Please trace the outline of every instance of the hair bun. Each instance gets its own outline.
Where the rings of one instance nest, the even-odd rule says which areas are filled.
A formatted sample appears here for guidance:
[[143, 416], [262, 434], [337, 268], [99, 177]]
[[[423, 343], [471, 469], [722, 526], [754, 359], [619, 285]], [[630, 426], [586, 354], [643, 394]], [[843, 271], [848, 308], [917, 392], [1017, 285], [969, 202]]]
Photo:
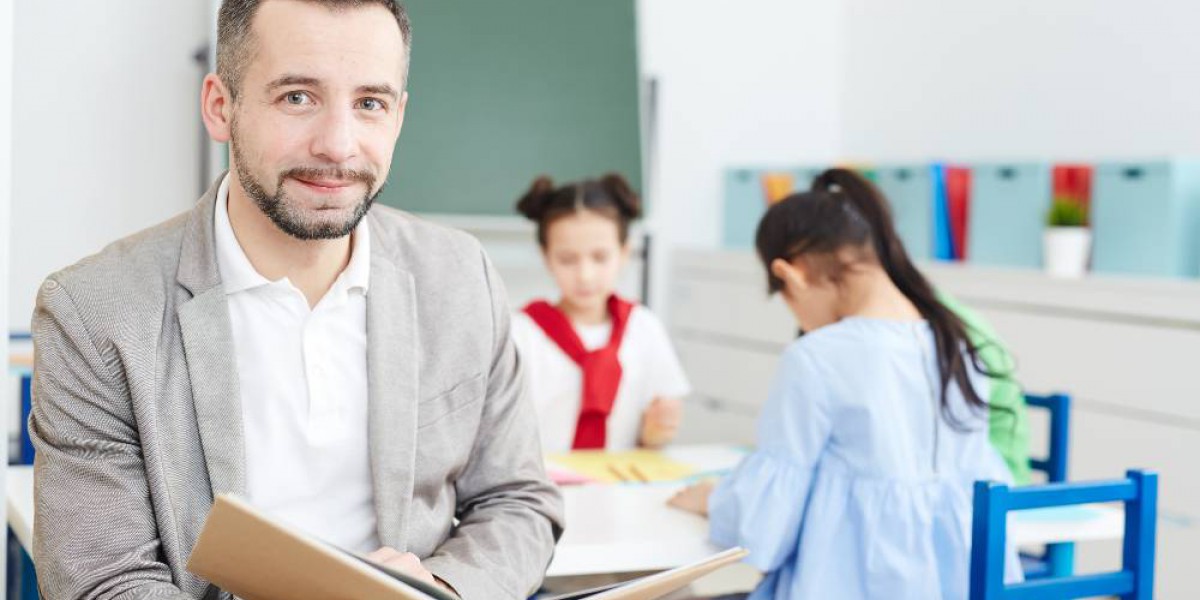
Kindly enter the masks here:
[[554, 184], [550, 177], [543, 175], [536, 178], [532, 183], [530, 187], [518, 201], [516, 205], [517, 211], [531, 221], [539, 221], [555, 191]]
[[846, 193], [861, 192], [870, 188], [872, 184], [863, 176], [854, 170], [838, 167], [827, 169], [814, 178], [810, 191], [817, 191], [835, 193], [841, 192]]
[[615, 201], [623, 216], [629, 219], [635, 219], [640, 217], [642, 213], [642, 204], [640, 196], [633, 189], [624, 177], [616, 173], [609, 173], [600, 178], [600, 183]]

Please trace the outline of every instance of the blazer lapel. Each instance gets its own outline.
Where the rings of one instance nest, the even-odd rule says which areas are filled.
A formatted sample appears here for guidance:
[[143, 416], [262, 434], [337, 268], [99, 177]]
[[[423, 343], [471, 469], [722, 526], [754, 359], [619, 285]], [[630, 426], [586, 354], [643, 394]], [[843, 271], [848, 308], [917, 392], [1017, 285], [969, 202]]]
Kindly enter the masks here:
[[[408, 532], [408, 516], [413, 494], [418, 399], [419, 349], [415, 284], [410, 273], [399, 267], [383, 246], [383, 235], [372, 235], [370, 282], [367, 299], [368, 435], [379, 537], [382, 543], [403, 549]], [[190, 216], [182, 248], [178, 282], [193, 294], [178, 310], [201, 441], [213, 493], [245, 493], [245, 452], [239, 382], [227, 302], [216, 264], [213, 225], [216, 184]]]
[[177, 309], [200, 437], [213, 494], [230, 493], [244, 494], [245, 488], [244, 436], [236, 358], [226, 297], [217, 266], [215, 250], [214, 213], [217, 191], [222, 175], [189, 216], [181, 251], [177, 281], [193, 295]]
[[418, 395], [419, 353], [415, 284], [410, 272], [400, 269], [382, 247], [384, 236], [372, 233], [370, 280], [367, 302], [368, 375], [369, 383], [369, 442], [375, 497], [378, 533], [382, 543], [403, 550], [407, 547], [409, 507], [413, 498]]

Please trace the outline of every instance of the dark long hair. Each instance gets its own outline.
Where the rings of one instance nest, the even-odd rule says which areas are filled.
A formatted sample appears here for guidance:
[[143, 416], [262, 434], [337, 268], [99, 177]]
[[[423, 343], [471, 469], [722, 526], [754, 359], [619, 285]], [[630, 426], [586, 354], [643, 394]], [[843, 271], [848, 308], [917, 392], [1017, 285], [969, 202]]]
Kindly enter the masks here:
[[517, 211], [537, 225], [537, 238], [540, 245], [545, 249], [548, 227], [557, 219], [583, 211], [591, 211], [613, 220], [618, 228], [619, 241], [623, 244], [627, 241], [630, 222], [641, 215], [641, 199], [624, 178], [618, 174], [610, 173], [598, 179], [589, 179], [556, 186], [548, 176], [541, 176], [534, 180], [530, 187], [516, 204]]
[[824, 171], [814, 181], [810, 191], [791, 195], [770, 208], [759, 224], [756, 235], [756, 250], [767, 271], [769, 293], [783, 289], [783, 282], [772, 274], [770, 266], [775, 259], [790, 261], [801, 256], [812, 257], [822, 274], [837, 282], [848, 265], [840, 261], [839, 255], [846, 250], [858, 250], [861, 259], [877, 262], [896, 286], [928, 322], [934, 335], [940, 383], [940, 405], [943, 416], [955, 427], [963, 426], [948, 408], [948, 392], [951, 382], [957, 385], [971, 409], [982, 410], [988, 406], [971, 385], [968, 368], [996, 377], [984, 367], [975, 346], [970, 343], [967, 325], [938, 299], [933, 287], [912, 262], [897, 234], [888, 202], [873, 184], [855, 172], [847, 169], [835, 168]]

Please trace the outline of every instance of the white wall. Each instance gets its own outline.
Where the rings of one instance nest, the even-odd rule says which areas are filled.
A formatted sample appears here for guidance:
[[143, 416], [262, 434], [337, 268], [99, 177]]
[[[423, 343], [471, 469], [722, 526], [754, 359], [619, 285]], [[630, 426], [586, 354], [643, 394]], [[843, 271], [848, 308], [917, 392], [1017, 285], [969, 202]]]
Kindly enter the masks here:
[[657, 250], [652, 301], [656, 310], [664, 311], [667, 249], [676, 246], [712, 247], [719, 243], [723, 169], [734, 164], [788, 164], [830, 161], [840, 155], [839, 102], [841, 0], [638, 0], [639, 58], [642, 75], [658, 79], [657, 164], [651, 166], [652, 186], [647, 192], [652, 204], [648, 223], [656, 235]]
[[[650, 169], [651, 229], [657, 233], [652, 300], [664, 311], [666, 262], [671, 246], [714, 247], [719, 243], [722, 171], [729, 165], [819, 163], [847, 157], [871, 160], [1016, 157], [1091, 158], [1200, 153], [1200, 77], [1189, 77], [1200, 43], [1190, 28], [1200, 20], [1200, 2], [1148, 0], [1134, 4], [1121, 0], [911, 0], [902, 3], [877, 0], [637, 0], [641, 73], [658, 80], [657, 162]], [[198, 163], [197, 71], [189, 56], [205, 40], [214, 0], [63, 1], [14, 3], [22, 27], [16, 31], [16, 166], [14, 212], [18, 256], [12, 272], [11, 324], [26, 327], [36, 286], [44, 276], [115, 239], [184, 209], [197, 197]]]
[[27, 331], [37, 287], [46, 275], [102, 248], [105, 244], [186, 210], [199, 196], [200, 130], [198, 107], [200, 72], [191, 55], [205, 43], [210, 20], [207, 0], [129, 0], [98, 2], [90, 0], [62, 0], [15, 2], [16, 29], [14, 39], [14, 87], [13, 109], [18, 117], [14, 122], [13, 269], [6, 279], [10, 284], [9, 324], [14, 328]]
[[[9, 329], [7, 283], [10, 266], [11, 205], [12, 175], [12, 128], [13, 12], [12, 3], [0, 2], [0, 354], [6, 361], [9, 353], [7, 333]], [[0, 407], [12, 406], [13, 399], [9, 397], [13, 390], [10, 385], [0, 385]], [[0, 432], [8, 432], [8, 410], [0, 410]], [[0, 489], [6, 489], [7, 460], [0, 467]], [[0, 589], [7, 589], [6, 570], [0, 570]], [[0, 563], [6, 564], [7, 543], [0, 547]], [[0, 516], [6, 517], [7, 511], [6, 505], [0, 507]]]
[[847, 13], [843, 31], [845, 85], [842, 97], [846, 156], [874, 160], [949, 158], [961, 159], [1030, 157], [1092, 159], [1200, 153], [1200, 77], [1195, 76], [1200, 44], [1195, 25], [1200, 22], [1200, 3], [1183, 0], [905, 0], [845, 0]]

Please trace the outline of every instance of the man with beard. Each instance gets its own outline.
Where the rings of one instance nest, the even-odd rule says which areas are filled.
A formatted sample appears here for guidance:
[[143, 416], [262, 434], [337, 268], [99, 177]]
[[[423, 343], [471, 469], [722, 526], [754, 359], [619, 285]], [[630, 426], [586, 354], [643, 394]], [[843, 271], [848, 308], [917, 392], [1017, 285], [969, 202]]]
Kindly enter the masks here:
[[509, 336], [509, 311], [498, 276], [474, 239], [372, 203], [386, 180], [405, 111], [410, 34], [407, 14], [395, 0], [225, 0], [219, 16], [218, 68], [204, 80], [201, 113], [212, 139], [231, 144], [230, 169], [190, 212], [126, 239], [48, 278], [40, 290], [33, 326], [36, 348], [34, 405], [29, 427], [37, 449], [35, 557], [42, 592], [47, 598], [208, 598], [228, 596], [186, 571], [185, 565], [216, 494], [235, 493], [301, 531], [471, 598], [524, 598], [539, 585], [561, 529], [561, 500], [543, 472], [533, 410], [524, 395], [516, 352]]

